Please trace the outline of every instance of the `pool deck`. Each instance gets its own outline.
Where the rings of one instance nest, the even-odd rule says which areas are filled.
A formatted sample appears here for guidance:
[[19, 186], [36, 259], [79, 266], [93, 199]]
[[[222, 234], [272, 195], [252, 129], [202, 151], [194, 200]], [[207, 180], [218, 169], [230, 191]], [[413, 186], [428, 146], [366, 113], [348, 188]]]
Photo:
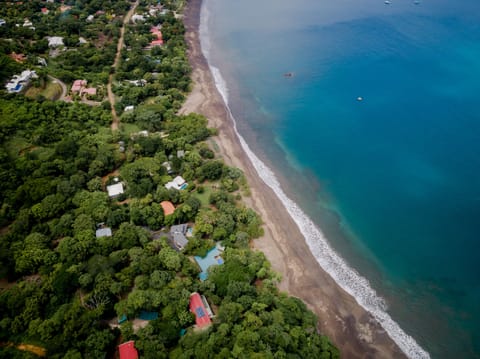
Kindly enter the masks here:
[[200, 267], [202, 271], [199, 276], [203, 282], [208, 276], [208, 268], [214, 265], [219, 265], [223, 264], [223, 259], [221, 256], [222, 251], [220, 250], [218, 245], [209, 251], [205, 257], [196, 256], [194, 257], [197, 263]]

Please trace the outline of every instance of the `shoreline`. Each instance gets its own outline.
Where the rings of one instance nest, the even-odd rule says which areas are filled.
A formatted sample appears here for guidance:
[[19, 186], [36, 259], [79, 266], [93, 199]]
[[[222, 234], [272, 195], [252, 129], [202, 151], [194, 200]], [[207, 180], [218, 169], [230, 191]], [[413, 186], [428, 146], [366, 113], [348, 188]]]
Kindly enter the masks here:
[[217, 128], [220, 132], [214, 139], [218, 146], [219, 155], [230, 165], [241, 168], [247, 178], [251, 191], [251, 196], [242, 198], [246, 205], [255, 209], [261, 216], [264, 222], [265, 236], [254, 241], [254, 248], [263, 252], [272, 265], [272, 269], [283, 276], [278, 289], [303, 300], [318, 317], [318, 327], [321, 332], [327, 335], [340, 350], [342, 357], [349, 358], [370, 358], [374, 357], [405, 358], [404, 354], [372, 316], [356, 302], [354, 298], [345, 292], [320, 266], [310, 250], [300, 230], [276, 194], [262, 181], [240, 143], [227, 107], [216, 87], [215, 82], [201, 48], [199, 35], [200, 15], [202, 0], [190, 0], [185, 10], [186, 39], [189, 48], [188, 55], [193, 70], [192, 76], [194, 87], [181, 110], [181, 114], [195, 112], [205, 115], [209, 121], [209, 125]]

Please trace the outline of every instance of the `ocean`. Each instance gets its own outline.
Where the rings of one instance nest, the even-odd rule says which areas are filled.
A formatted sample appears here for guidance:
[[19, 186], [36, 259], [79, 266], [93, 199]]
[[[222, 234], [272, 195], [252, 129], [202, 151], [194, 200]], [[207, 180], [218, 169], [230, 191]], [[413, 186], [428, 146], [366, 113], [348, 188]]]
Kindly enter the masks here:
[[423, 0], [340, 0], [333, 2], [309, 0], [290, 1], [244, 0], [204, 0], [201, 30], [202, 46], [220, 91], [228, 103], [244, 147], [260, 175], [275, 191], [299, 226], [320, 265], [364, 307], [373, 314], [409, 357], [457, 358], [480, 358], [480, 5], [479, 1]]

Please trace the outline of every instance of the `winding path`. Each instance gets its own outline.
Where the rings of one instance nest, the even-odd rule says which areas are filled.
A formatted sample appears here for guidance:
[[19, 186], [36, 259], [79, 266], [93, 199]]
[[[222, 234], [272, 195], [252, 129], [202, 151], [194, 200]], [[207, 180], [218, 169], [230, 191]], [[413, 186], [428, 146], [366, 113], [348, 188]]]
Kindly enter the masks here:
[[54, 77], [50, 75], [48, 75], [48, 77], [52, 82], [60, 85], [62, 89], [62, 93], [59, 98], [58, 100], [63, 101], [68, 101], [66, 100], [67, 94], [67, 88], [66, 84], [59, 79]]
[[136, 0], [135, 2], [125, 16], [122, 27], [120, 31], [120, 35], [117, 46], [117, 50], [114, 61], [112, 67], [114, 71], [109, 75], [109, 80], [107, 86], [108, 98], [111, 105], [111, 111], [113, 120], [111, 126], [112, 131], [118, 130], [119, 126], [119, 118], [116, 112], [115, 107], [115, 96], [113, 92], [112, 87], [113, 78], [117, 68], [120, 61], [121, 51], [124, 45], [124, 36], [126, 24], [128, 23], [134, 12], [139, 3], [139, 0]]

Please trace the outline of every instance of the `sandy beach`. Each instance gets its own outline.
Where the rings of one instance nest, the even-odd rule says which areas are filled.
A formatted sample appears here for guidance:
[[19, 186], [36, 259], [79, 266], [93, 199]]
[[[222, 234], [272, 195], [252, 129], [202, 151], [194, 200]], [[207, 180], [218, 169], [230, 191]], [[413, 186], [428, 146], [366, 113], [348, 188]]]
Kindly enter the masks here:
[[247, 177], [251, 192], [251, 196], [243, 199], [246, 203], [260, 213], [264, 222], [265, 235], [254, 242], [255, 248], [265, 253], [275, 271], [281, 274], [282, 280], [279, 286], [281, 290], [302, 299], [318, 316], [318, 329], [329, 337], [339, 348], [343, 358], [404, 358], [405, 356], [376, 321], [348, 294], [339, 287], [334, 281], [319, 265], [311, 253], [297, 226], [273, 191], [260, 179], [240, 144], [225, 105], [215, 86], [210, 70], [201, 50], [198, 32], [200, 19], [201, 0], [190, 0], [185, 11], [185, 25], [187, 29], [187, 41], [189, 48], [189, 57], [193, 70], [192, 77], [194, 84], [192, 91], [180, 112], [185, 114], [192, 112], [203, 114], [208, 118], [210, 126], [218, 128], [219, 134], [214, 139], [218, 147], [218, 152], [227, 164], [241, 168]]

